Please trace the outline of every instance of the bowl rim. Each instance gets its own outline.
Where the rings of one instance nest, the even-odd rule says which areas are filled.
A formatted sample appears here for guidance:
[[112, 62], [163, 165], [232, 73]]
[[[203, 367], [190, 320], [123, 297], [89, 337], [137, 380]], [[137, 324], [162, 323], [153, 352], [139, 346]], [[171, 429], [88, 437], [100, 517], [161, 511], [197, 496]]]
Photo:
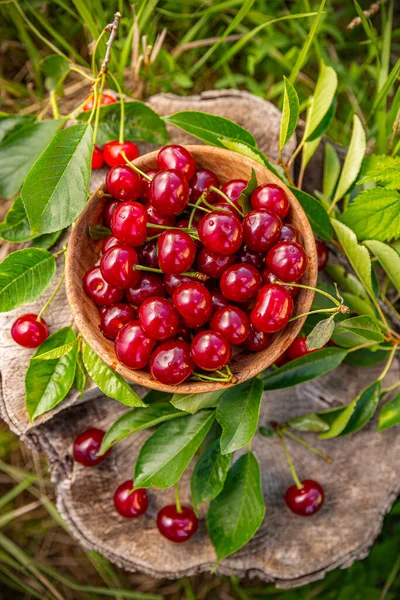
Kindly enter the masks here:
[[[74, 250], [82, 236], [87, 236], [86, 217], [98, 202], [107, 202], [104, 191], [106, 190], [104, 182], [90, 197], [85, 207], [72, 228], [66, 255], [65, 281], [67, 300], [75, 322], [84, 340], [103, 362], [132, 383], [151, 389], [173, 393], [186, 394], [206, 393], [226, 389], [237, 383], [241, 383], [257, 375], [268, 367], [285, 351], [301, 330], [306, 317], [300, 317], [282, 330], [274, 334], [268, 347], [263, 351], [251, 355], [259, 358], [280, 338], [279, 352], [273, 351], [270, 360], [262, 361], [262, 368], [250, 368], [243, 376], [239, 375], [236, 383], [189, 381], [176, 385], [165, 385], [153, 379], [148, 371], [136, 371], [125, 366], [116, 357], [113, 343], [103, 337], [100, 343], [99, 327], [83, 315], [80, 307], [82, 294], [84, 295], [81, 277], [78, 284], [74, 264]], [[229, 161], [230, 156], [235, 162], [239, 159], [248, 169], [267, 173], [270, 180], [284, 189], [291, 203], [291, 210], [295, 212], [302, 224], [303, 244], [306, 248], [308, 259], [307, 272], [309, 286], [316, 287], [318, 272], [317, 254], [314, 235], [309, 221], [301, 205], [288, 186], [267, 167], [239, 153], [223, 148], [200, 144], [180, 144], [196, 155], [206, 152], [212, 155], [216, 160], [221, 159]], [[151, 168], [147, 165], [142, 167], [142, 163], [155, 162], [159, 149], [139, 156], [133, 163], [140, 168]], [[314, 296], [314, 291], [301, 289], [298, 298], [302, 295], [304, 312], [309, 312]], [[201, 163], [201, 158], [195, 160]], [[88, 297], [86, 302], [92, 302]]]

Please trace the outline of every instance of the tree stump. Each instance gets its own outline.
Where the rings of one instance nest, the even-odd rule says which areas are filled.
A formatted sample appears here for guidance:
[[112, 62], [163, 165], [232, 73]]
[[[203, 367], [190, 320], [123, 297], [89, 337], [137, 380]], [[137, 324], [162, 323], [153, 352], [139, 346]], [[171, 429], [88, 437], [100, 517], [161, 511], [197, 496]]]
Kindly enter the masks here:
[[[129, 570], [139, 570], [155, 577], [173, 578], [209, 571], [215, 562], [215, 555], [202, 517], [197, 535], [185, 546], [174, 545], [160, 536], [155, 525], [155, 517], [160, 507], [174, 499], [174, 490], [149, 491], [150, 507], [148, 513], [136, 521], [128, 521], [116, 514], [113, 507], [113, 492], [119, 483], [132, 477], [135, 460], [142, 443], [151, 433], [142, 431], [116, 445], [107, 459], [97, 468], [87, 469], [71, 460], [71, 444], [78, 433], [91, 425], [106, 429], [128, 409], [103, 395], [93, 385], [87, 389], [82, 400], [73, 391], [61, 405], [31, 424], [26, 413], [24, 395], [24, 374], [32, 352], [14, 345], [9, 330], [15, 318], [25, 312], [37, 312], [45, 300], [0, 316], [0, 415], [31, 448], [47, 454], [53, 479], [56, 483], [58, 508], [78, 542], [88, 549], [96, 550], [116, 564]], [[300, 478], [316, 477], [326, 490], [326, 503], [320, 513], [310, 519], [297, 518], [284, 507], [283, 494], [292, 481], [278, 439], [254, 436], [253, 449], [261, 465], [263, 488], [267, 510], [263, 525], [247, 546], [220, 564], [217, 573], [244, 576], [257, 576], [282, 588], [289, 588], [322, 578], [326, 572], [338, 566], [345, 567], [365, 556], [380, 530], [383, 518], [400, 491], [400, 465], [398, 459], [400, 432], [396, 427], [377, 435], [374, 421], [360, 433], [343, 438], [317, 442], [318, 447], [333, 457], [333, 463], [328, 465], [302, 447], [288, 441]], [[156, 95], [148, 103], [162, 115], [187, 109], [201, 110], [234, 119], [254, 134], [261, 148], [267, 155], [277, 157], [280, 113], [274, 106], [243, 91], [206, 92], [200, 96], [184, 98], [169, 95]], [[259, 424], [265, 424], [271, 420], [282, 422], [291, 417], [347, 403], [377, 375], [377, 369], [356, 369], [343, 364], [335, 372], [292, 389], [265, 393]], [[71, 320], [65, 294], [62, 290], [45, 317], [52, 331], [68, 324]], [[190, 467], [182, 480], [182, 502], [190, 502]], [[177, 143], [190, 143], [190, 136], [171, 128], [172, 140]], [[388, 385], [399, 377], [399, 368], [396, 364], [390, 371]], [[91, 187], [96, 189], [105, 172], [96, 172]], [[294, 139], [289, 142], [287, 151], [292, 153], [295, 143]], [[92, 504], [87, 503], [87, 489], [91, 491]], [[12, 248], [4, 246], [0, 253], [4, 255]], [[316, 438], [309, 433], [303, 437], [310, 441]], [[151, 146], [142, 144], [141, 152], [149, 150]], [[137, 390], [142, 396], [145, 392], [144, 388]]]

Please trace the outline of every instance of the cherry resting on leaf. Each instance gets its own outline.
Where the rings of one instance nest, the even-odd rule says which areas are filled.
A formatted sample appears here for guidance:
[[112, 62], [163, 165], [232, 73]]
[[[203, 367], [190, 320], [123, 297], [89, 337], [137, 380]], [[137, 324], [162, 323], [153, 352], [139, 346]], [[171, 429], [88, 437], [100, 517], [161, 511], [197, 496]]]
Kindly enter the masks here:
[[157, 516], [157, 526], [161, 534], [167, 539], [173, 542], [180, 543], [187, 541], [195, 534], [198, 528], [198, 520], [194, 512], [191, 508], [183, 506], [181, 508], [181, 512], [178, 512], [176, 505], [167, 505], [160, 510]]
[[23, 347], [32, 349], [40, 346], [49, 336], [49, 331], [45, 320], [42, 318], [38, 321], [38, 316], [34, 314], [25, 314], [16, 319], [12, 326], [11, 331], [12, 337], [16, 343]]
[[301, 481], [303, 487], [300, 489], [295, 485], [290, 486], [285, 493], [285, 501], [289, 509], [295, 514], [299, 516], [311, 516], [317, 513], [322, 507], [324, 500], [324, 492], [322, 486], [316, 481], [309, 479]]
[[92, 467], [96, 466], [105, 460], [111, 449], [101, 456], [97, 456], [100, 449], [103, 438], [106, 433], [102, 430], [92, 427], [79, 434], [74, 441], [73, 446], [73, 456], [75, 461], [85, 466]]
[[148, 508], [148, 497], [145, 489], [139, 489], [132, 491], [134, 483], [133, 480], [128, 480], [121, 484], [117, 489], [114, 495], [114, 505], [117, 512], [123, 517], [131, 519], [138, 518], [146, 512]]

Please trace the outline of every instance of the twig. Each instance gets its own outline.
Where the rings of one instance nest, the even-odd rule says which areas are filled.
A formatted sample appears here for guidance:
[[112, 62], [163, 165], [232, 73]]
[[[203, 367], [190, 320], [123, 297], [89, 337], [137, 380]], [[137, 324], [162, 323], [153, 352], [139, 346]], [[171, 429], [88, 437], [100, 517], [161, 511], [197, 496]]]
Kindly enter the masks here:
[[[213, 37], [197, 40], [180, 45], [176, 46], [171, 52], [171, 56], [175, 56], [180, 53], [185, 51], [201, 47], [205, 47], [210, 46], [220, 41], [222, 37], [215, 36], [217, 37]], [[243, 38], [245, 34], [233, 34], [226, 36], [223, 40], [223, 42], [232, 42], [237, 41]]]
[[114, 19], [113, 23], [109, 24], [105, 27], [105, 31], [111, 31], [110, 36], [106, 44], [107, 48], [105, 56], [103, 62], [101, 66], [101, 72], [106, 73], [108, 68], [107, 66], [110, 60], [111, 48], [118, 30], [119, 23], [121, 16], [120, 12], [115, 12]]
[[[381, 5], [385, 4], [388, 0], [378, 0], [372, 4], [371, 5], [368, 9], [364, 10], [363, 11], [364, 17], [369, 18], [378, 12]], [[361, 24], [361, 19], [358, 15], [348, 24], [346, 28], [350, 30], [354, 29], [356, 27]]]

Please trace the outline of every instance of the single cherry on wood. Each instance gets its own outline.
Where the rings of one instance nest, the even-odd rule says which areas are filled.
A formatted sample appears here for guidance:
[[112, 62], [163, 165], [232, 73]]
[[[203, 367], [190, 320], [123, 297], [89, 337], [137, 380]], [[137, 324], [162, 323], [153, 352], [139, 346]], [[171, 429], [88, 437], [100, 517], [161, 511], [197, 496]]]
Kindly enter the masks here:
[[46, 321], [42, 318], [38, 319], [38, 315], [30, 313], [19, 316], [13, 324], [11, 330], [12, 337], [17, 344], [23, 347], [33, 349], [38, 347], [49, 337], [49, 330]]
[[106, 432], [97, 428], [91, 427], [78, 435], [75, 439], [73, 445], [73, 457], [76, 462], [88, 467], [93, 467], [98, 465], [103, 462], [110, 452], [111, 449], [107, 451], [104, 455], [98, 456], [102, 441]]
[[196, 532], [198, 528], [198, 520], [193, 510], [188, 507], [182, 506], [180, 512], [175, 505], [167, 505], [160, 510], [157, 516], [157, 525], [158, 529], [163, 536], [170, 541], [177, 543], [182, 543], [188, 541]]
[[120, 485], [115, 492], [114, 497], [114, 505], [117, 512], [124, 518], [133, 519], [140, 517], [148, 510], [148, 498], [146, 490], [140, 488], [132, 491], [134, 484], [133, 480], [127, 480]]
[[321, 509], [324, 502], [324, 491], [321, 485], [316, 481], [308, 479], [301, 481], [302, 488], [300, 489], [295, 485], [290, 486], [285, 493], [285, 501], [289, 509], [295, 514], [299, 516], [311, 516], [317, 513]]

